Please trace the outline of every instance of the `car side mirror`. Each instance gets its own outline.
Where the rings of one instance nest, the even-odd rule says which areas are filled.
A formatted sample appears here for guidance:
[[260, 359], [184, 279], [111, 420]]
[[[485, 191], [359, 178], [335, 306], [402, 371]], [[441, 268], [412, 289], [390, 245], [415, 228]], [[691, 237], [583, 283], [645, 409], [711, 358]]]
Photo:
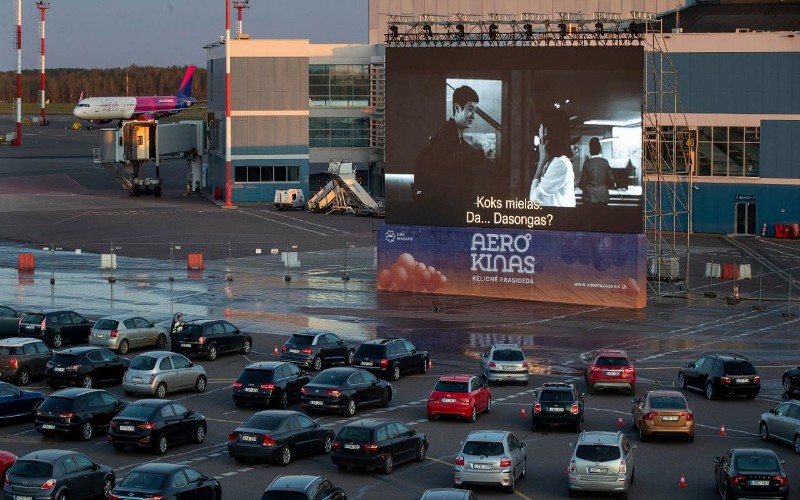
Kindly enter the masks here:
[[338, 345], [343, 345], [344, 343], [344, 341], [340, 339], [338, 342]]
[[525, 448], [527, 447], [527, 443], [523, 442], [520, 442], [520, 444], [521, 448]]
[[539, 395], [539, 391], [538, 390], [534, 390], [532, 394], [534, 398], [538, 399]]
[[585, 393], [581, 393], [580, 398], [583, 399], [587, 397], [587, 394]]
[[191, 416], [194, 414], [194, 411], [190, 409], [188, 409], [184, 414], [186, 417]]
[[193, 362], [189, 362], [189, 366], [188, 364], [189, 367], [193, 367], [195, 366]]
[[92, 470], [95, 471], [99, 469], [100, 467], [100, 465], [96, 463], [93, 463], [92, 466]]
[[690, 363], [685, 366], [687, 368], [693, 368], [695, 367], [694, 363]]
[[637, 398], [633, 398], [635, 399], [632, 399], [632, 403], [637, 404], [639, 403], [639, 400]]
[[409, 435], [413, 436], [416, 435], [417, 435], [418, 431], [415, 429], [410, 429], [410, 431]]
[[713, 463], [721, 463], [721, 458], [719, 457], [714, 457], [713, 461], [715, 462]]
[[779, 459], [779, 461], [781, 465], [785, 464], [785, 459]]
[[770, 410], [769, 408], [769, 413], [774, 414], [776, 414], [776, 410], [775, 408], [771, 408]]

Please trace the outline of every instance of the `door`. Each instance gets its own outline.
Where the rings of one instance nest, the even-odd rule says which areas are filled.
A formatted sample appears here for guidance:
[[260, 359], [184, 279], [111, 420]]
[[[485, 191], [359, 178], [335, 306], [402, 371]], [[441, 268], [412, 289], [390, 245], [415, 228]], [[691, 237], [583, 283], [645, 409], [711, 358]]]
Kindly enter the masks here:
[[736, 234], [756, 235], [756, 202], [736, 202]]

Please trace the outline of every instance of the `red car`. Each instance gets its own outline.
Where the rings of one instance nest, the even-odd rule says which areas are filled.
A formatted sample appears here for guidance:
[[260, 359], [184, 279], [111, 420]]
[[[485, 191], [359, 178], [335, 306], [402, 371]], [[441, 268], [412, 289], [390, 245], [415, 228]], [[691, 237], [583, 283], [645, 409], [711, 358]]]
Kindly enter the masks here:
[[6, 451], [0, 451], [0, 478], [4, 479], [8, 470], [15, 462], [17, 458], [16, 455]]
[[597, 389], [623, 389], [631, 396], [635, 394], [636, 373], [632, 361], [628, 356], [625, 351], [617, 349], [603, 349], [594, 352], [585, 370], [584, 377], [589, 394], [594, 394]]
[[479, 376], [464, 374], [450, 374], [440, 377], [428, 399], [427, 408], [428, 420], [434, 420], [440, 415], [450, 415], [464, 418], [471, 422], [475, 421], [478, 413], [484, 412], [489, 413], [491, 409], [491, 393], [485, 380]]

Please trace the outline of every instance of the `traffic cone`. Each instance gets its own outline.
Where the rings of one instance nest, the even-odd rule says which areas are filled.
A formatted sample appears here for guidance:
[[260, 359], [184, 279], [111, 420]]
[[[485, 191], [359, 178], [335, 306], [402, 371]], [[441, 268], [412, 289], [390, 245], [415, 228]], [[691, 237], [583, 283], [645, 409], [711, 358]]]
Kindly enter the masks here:
[[273, 355], [277, 356], [279, 355], [279, 351], [277, 346], [275, 346], [274, 350]]
[[433, 366], [432, 361], [430, 358], [428, 361], [428, 369], [431, 369]]
[[617, 426], [619, 427], [623, 427], [624, 425], [623, 418], [620, 416], [618, 419]]
[[688, 487], [687, 486], [687, 485], [684, 474], [682, 472], [679, 483], [679, 487], [684, 488]]
[[725, 428], [724, 423], [723, 423], [720, 428], [719, 433], [720, 436], [726, 436], [726, 432]]
[[734, 282], [733, 295], [733, 299], [736, 301], [738, 301], [740, 300], [740, 296], [739, 291], [738, 284], [735, 279]]
[[526, 410], [524, 406], [521, 408], [520, 417], [522, 418], [526, 418], [527, 416]]

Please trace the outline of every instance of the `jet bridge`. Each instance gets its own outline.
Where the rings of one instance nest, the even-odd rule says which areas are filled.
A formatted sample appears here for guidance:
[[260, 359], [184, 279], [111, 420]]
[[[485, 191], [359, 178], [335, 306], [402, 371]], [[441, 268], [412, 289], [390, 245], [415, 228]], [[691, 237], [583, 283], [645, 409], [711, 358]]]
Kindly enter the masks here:
[[360, 184], [356, 178], [356, 173], [352, 160], [329, 160], [328, 171], [331, 177], [328, 183], [309, 199], [307, 205], [309, 210], [318, 212], [351, 213], [379, 216], [383, 214], [383, 209]]

